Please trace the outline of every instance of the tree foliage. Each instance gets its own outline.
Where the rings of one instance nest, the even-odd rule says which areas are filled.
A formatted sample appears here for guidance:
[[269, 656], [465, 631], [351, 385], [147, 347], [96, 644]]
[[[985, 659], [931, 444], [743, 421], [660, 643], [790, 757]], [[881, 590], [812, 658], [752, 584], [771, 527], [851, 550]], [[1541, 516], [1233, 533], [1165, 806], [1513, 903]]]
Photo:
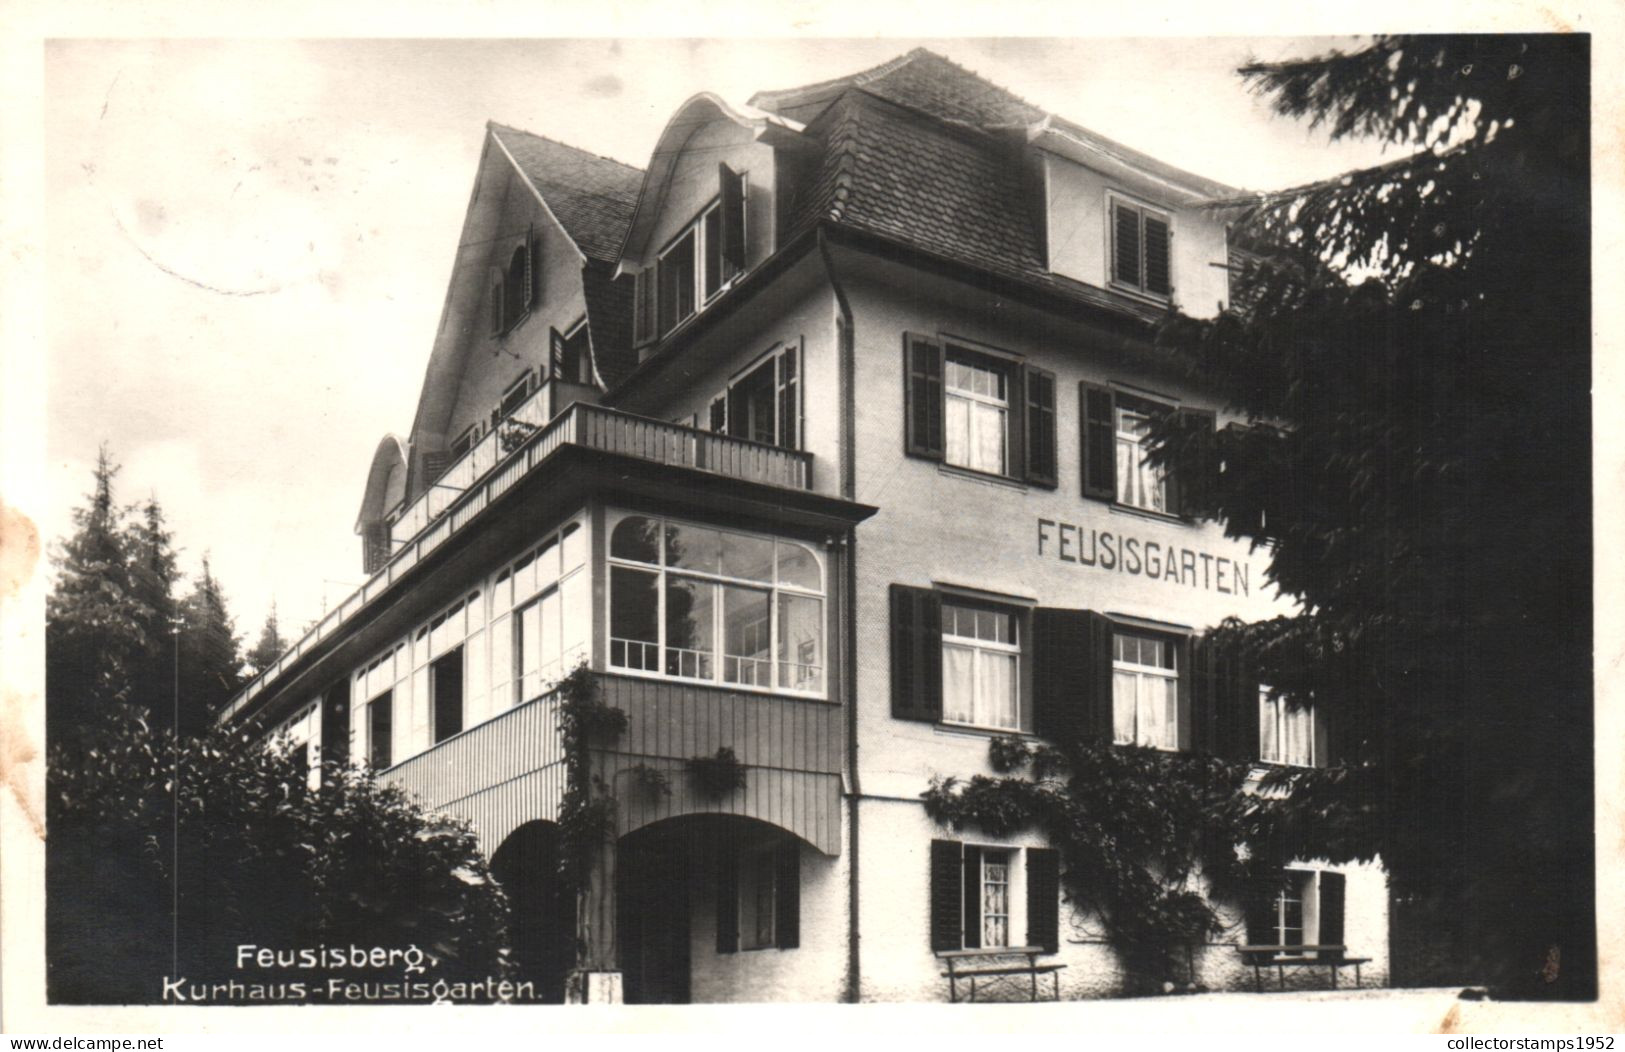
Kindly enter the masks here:
[[276, 603], [273, 601], [256, 643], [246, 656], [246, 661], [250, 674], [256, 675], [267, 669], [279, 659], [286, 648], [287, 644], [280, 631]]
[[[396, 789], [380, 787], [361, 771], [328, 766], [319, 789], [307, 787], [307, 769], [289, 746], [262, 748], [222, 733], [190, 740], [154, 736], [137, 709], [119, 703], [103, 713], [93, 740], [75, 757], [53, 750], [49, 778], [48, 927], [49, 997], [59, 1003], [153, 1003], [162, 999], [164, 977], [202, 984], [224, 981], [326, 985], [330, 978], [399, 982], [404, 978], [468, 981], [501, 976], [505, 970], [506, 900], [490, 876], [472, 833], [446, 819], [426, 816]], [[258, 973], [237, 969], [238, 945], [284, 949], [328, 947], [424, 951], [424, 974], [404, 977], [401, 968], [280, 968]]]
[[1464, 977], [1524, 994], [1588, 997], [1593, 989], [1591, 810], [1588, 43], [1583, 35], [1524, 37], [1382, 37], [1360, 51], [1243, 67], [1241, 74], [1281, 112], [1341, 135], [1375, 136], [1407, 152], [1395, 162], [1313, 185], [1230, 203], [1233, 243], [1244, 247], [1229, 309], [1210, 321], [1171, 317], [1158, 342], [1247, 420], [1206, 443], [1171, 419], [1157, 430], [1163, 462], [1217, 474], [1207, 509], [1235, 536], [1269, 552], [1268, 579], [1300, 604], [1296, 614], [1225, 629], [1231, 642], [1250, 651], [1265, 680], [1329, 718], [1349, 760], [1367, 769], [1377, 804], [1365, 827], [1395, 881], [1397, 930], [1407, 904], [1431, 904], [1429, 939], [1450, 945]]

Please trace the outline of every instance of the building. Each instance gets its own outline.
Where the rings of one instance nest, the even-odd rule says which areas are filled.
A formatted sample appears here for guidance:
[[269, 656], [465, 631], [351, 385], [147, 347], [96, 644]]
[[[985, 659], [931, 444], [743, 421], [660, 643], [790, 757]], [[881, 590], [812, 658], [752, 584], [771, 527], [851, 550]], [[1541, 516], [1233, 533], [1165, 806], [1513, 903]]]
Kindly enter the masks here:
[[[1186, 513], [1179, 482], [1144, 463], [1145, 431], [1153, 415], [1181, 411], [1225, 424], [1221, 410], [1150, 354], [1153, 326], [1169, 306], [1209, 315], [1226, 302], [1229, 252], [1223, 220], [1202, 206], [1233, 193], [1044, 112], [927, 50], [855, 75], [755, 96], [745, 108], [702, 93], [671, 116], [644, 172], [503, 126], [490, 125], [412, 432], [378, 445], [357, 525], [370, 579], [234, 701], [224, 719], [289, 733], [323, 758], [363, 764], [473, 827], [521, 911], [518, 956], [556, 990], [572, 967], [589, 975], [577, 996], [635, 1001], [947, 1000], [942, 951], [1032, 944], [1058, 965], [1061, 997], [1112, 995], [1122, 987], [1116, 954], [1059, 897], [1055, 855], [1036, 833], [1003, 838], [950, 833], [928, 818], [920, 797], [934, 776], [989, 773], [989, 740], [1080, 726], [1121, 743], [1184, 751], [1232, 741], [1262, 762], [1315, 764], [1336, 735], [1254, 692], [1240, 708], [1218, 713], [1192, 674], [1193, 638], [1229, 614], [1255, 619], [1282, 609], [1262, 582], [1263, 559]], [[552, 685], [582, 661], [629, 726], [589, 755], [614, 810], [614, 837], [594, 866], [576, 960], [576, 909], [551, 887], [567, 773]], [[1376, 983], [1387, 973], [1387, 896], [1381, 869], [1303, 863], [1249, 938], [1285, 944], [1346, 943]], [[1248, 983], [1240, 908], [1226, 906], [1235, 933], [1194, 951], [1193, 974], [1210, 988]], [[712, 785], [689, 762], [729, 749], [742, 767], [743, 788]]]

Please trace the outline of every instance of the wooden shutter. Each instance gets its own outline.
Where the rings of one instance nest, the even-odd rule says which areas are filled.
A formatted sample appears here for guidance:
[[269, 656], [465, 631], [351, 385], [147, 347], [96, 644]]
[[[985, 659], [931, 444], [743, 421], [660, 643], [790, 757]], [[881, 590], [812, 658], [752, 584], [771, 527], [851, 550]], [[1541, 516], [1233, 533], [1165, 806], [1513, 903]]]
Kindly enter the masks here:
[[775, 893], [775, 926], [776, 946], [781, 949], [793, 949], [799, 946], [800, 888], [800, 854], [798, 842], [792, 839], [782, 844], [776, 856]]
[[1186, 453], [1172, 474], [1177, 481], [1177, 502], [1170, 496], [1170, 508], [1175, 514], [1194, 519], [1212, 514], [1217, 470], [1216, 431], [1216, 414], [1210, 410], [1184, 409], [1179, 411], [1181, 428], [1186, 444]]
[[941, 599], [934, 591], [893, 584], [890, 589], [891, 611], [892, 712], [893, 718], [933, 722], [941, 719]]
[[800, 406], [799, 347], [793, 346], [781, 352], [777, 360], [777, 444], [783, 449], [798, 449], [800, 440]]
[[423, 453], [423, 465], [424, 483], [426, 487], [434, 483], [446, 470], [449, 465], [449, 454], [445, 452]]
[[737, 846], [729, 840], [721, 845], [718, 858], [716, 924], [716, 952], [720, 954], [731, 954], [737, 952], [739, 947], [739, 874], [740, 862]]
[[1209, 726], [1209, 750], [1233, 762], [1253, 762], [1259, 759], [1260, 722], [1261, 716], [1260, 688], [1253, 664], [1243, 653], [1232, 647], [1220, 648], [1213, 641], [1204, 639], [1194, 648], [1193, 662], [1196, 718]]
[[1157, 295], [1168, 296], [1172, 291], [1170, 270], [1171, 252], [1171, 232], [1167, 219], [1146, 213], [1143, 220], [1144, 270], [1145, 279], [1144, 284], [1146, 291]]
[[555, 328], [549, 328], [549, 356], [548, 377], [555, 380], [563, 378], [564, 362], [566, 353], [564, 336]]
[[1215, 755], [1220, 752], [1218, 733], [1218, 711], [1213, 663], [1215, 646], [1206, 636], [1197, 636], [1189, 647], [1190, 661], [1187, 673], [1192, 701], [1192, 750]]
[[533, 229], [528, 239], [529, 253], [529, 277], [527, 306], [534, 308], [541, 304], [544, 290], [544, 271], [543, 240]]
[[725, 164], [719, 164], [720, 200], [722, 255], [725, 276], [742, 272], [745, 268], [745, 204], [744, 177], [742, 173], [735, 173]]
[[933, 952], [942, 952], [961, 949], [961, 843], [954, 841], [933, 839], [930, 846], [929, 875], [930, 944]]
[[520, 302], [524, 310], [530, 310], [536, 303], [535, 291], [538, 269], [535, 258], [535, 239], [533, 231], [527, 234], [525, 244], [518, 254], [522, 256], [522, 264], [520, 268], [522, 275], [522, 284], [520, 292]]
[[1276, 913], [1278, 897], [1283, 885], [1284, 874], [1278, 873], [1251, 880], [1246, 887], [1242, 906], [1248, 945], [1274, 945], [1279, 937], [1276, 925]]
[[1049, 487], [1057, 486], [1056, 380], [1054, 374], [1042, 369], [1030, 366], [1024, 369], [1025, 378], [1026, 478], [1029, 482]]
[[982, 849], [967, 845], [963, 849], [962, 902], [962, 936], [964, 949], [981, 948]]
[[1034, 728], [1037, 734], [1056, 742], [1082, 739], [1089, 734], [1091, 727], [1085, 698], [1090, 667], [1089, 654], [1090, 615], [1088, 611], [1041, 607], [1035, 610], [1033, 616], [1034, 656]]
[[1082, 461], [1082, 490], [1085, 497], [1110, 501], [1116, 500], [1115, 460], [1115, 395], [1109, 387], [1085, 381], [1079, 384]]
[[941, 343], [929, 337], [916, 334], [905, 334], [905, 451], [910, 455], [939, 460], [944, 457], [944, 351]]
[[1140, 215], [1137, 209], [1114, 202], [1112, 206], [1113, 220], [1113, 280], [1139, 288], [1142, 284], [1140, 228]]
[[634, 318], [634, 341], [640, 345], [654, 339], [656, 283], [654, 267], [649, 267], [637, 272], [634, 277], [634, 299], [635, 303]]
[[725, 432], [727, 423], [727, 398], [725, 394], [716, 397], [710, 404], [708, 421], [709, 429], [712, 433], [721, 434]]
[[1326, 945], [1342, 945], [1345, 939], [1345, 903], [1346, 881], [1344, 874], [1322, 870], [1319, 874], [1319, 924], [1318, 943]]
[[1334, 747], [1334, 738], [1327, 713], [1321, 707], [1313, 710], [1312, 722], [1314, 742], [1314, 765], [1318, 767], [1333, 766], [1342, 763], [1343, 757], [1333, 750], [1342, 746], [1340, 739]]
[[1059, 891], [1059, 852], [1053, 849], [1029, 848], [1026, 852], [1027, 945], [1040, 947], [1045, 953], [1058, 953]]
[[1087, 612], [1088, 631], [1087, 646], [1088, 664], [1085, 673], [1082, 695], [1085, 707], [1086, 733], [1098, 741], [1111, 742], [1113, 737], [1113, 646], [1115, 626], [1110, 619], [1099, 613]]

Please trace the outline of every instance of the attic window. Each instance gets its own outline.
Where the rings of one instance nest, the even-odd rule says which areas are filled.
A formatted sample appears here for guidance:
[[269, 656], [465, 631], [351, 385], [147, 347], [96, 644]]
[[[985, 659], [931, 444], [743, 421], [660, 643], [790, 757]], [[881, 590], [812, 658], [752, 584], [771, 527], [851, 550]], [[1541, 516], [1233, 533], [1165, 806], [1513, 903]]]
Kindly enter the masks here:
[[491, 266], [489, 281], [489, 308], [491, 335], [501, 335], [512, 329], [540, 303], [542, 286], [541, 277], [540, 241], [531, 233], [523, 243], [515, 247], [505, 267]]
[[1114, 285], [1161, 298], [1171, 295], [1171, 220], [1167, 214], [1115, 197], [1110, 198], [1111, 281]]
[[743, 173], [735, 173], [724, 164], [719, 165], [719, 192], [660, 254], [655, 266], [639, 273], [636, 297], [636, 338], [641, 344], [666, 334], [720, 294], [745, 267], [746, 182]]

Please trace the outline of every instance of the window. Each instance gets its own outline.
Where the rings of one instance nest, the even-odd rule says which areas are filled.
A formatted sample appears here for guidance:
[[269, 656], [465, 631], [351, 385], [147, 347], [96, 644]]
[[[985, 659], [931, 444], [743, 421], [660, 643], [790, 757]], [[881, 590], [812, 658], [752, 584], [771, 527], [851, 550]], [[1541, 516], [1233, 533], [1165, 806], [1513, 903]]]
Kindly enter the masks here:
[[635, 296], [635, 329], [637, 342], [646, 342], [667, 333], [720, 293], [745, 268], [746, 179], [743, 173], [735, 173], [723, 163], [719, 167], [719, 194], [659, 255], [656, 265], [638, 274]]
[[1285, 697], [1273, 696], [1270, 687], [1264, 686], [1259, 689], [1260, 723], [1260, 759], [1264, 762], [1307, 767], [1319, 766], [1321, 761], [1316, 746], [1316, 731], [1313, 707], [1306, 706], [1292, 708]]
[[929, 336], [905, 333], [905, 451], [910, 455], [992, 475], [1010, 476], [1050, 488], [1056, 485], [1055, 382], [1053, 374], [1009, 357], [981, 353]]
[[1111, 280], [1115, 285], [1160, 298], [1167, 298], [1171, 292], [1170, 261], [1171, 226], [1168, 214], [1127, 202], [1114, 196], [1110, 199], [1111, 227]]
[[1171, 750], [1179, 749], [1179, 684], [1175, 642], [1170, 638], [1119, 631], [1113, 637], [1113, 741], [1117, 744], [1131, 744]]
[[1032, 716], [1023, 664], [1028, 610], [1012, 605], [896, 584], [890, 586], [891, 615], [892, 711], [893, 718], [947, 723], [990, 730], [1025, 731], [1031, 728]]
[[458, 648], [433, 662], [430, 671], [433, 706], [433, 741], [437, 743], [462, 732], [463, 726], [463, 648]]
[[937, 952], [967, 949], [994, 949], [1020, 945], [1035, 946], [1049, 953], [1058, 950], [1059, 888], [1059, 855], [1053, 849], [988, 847], [934, 839], [930, 854], [930, 910], [931, 948]]
[[1184, 478], [1150, 464], [1151, 429], [1154, 423], [1169, 414], [1178, 414], [1182, 431], [1197, 445], [1198, 463], [1208, 464], [1212, 461], [1215, 414], [1209, 410], [1178, 409], [1167, 403], [1132, 395], [1102, 384], [1085, 381], [1079, 384], [1083, 496], [1155, 513], [1193, 517], [1204, 512], [1202, 505], [1206, 492], [1205, 478], [1199, 473], [1186, 472]]
[[799, 946], [800, 846], [793, 838], [781, 836], [765, 843], [748, 844], [737, 848], [730, 844], [723, 849], [718, 882], [717, 924], [717, 949], [719, 953], [771, 949], [792, 949]]
[[1328, 947], [1312, 953], [1338, 955], [1342, 953], [1345, 927], [1346, 878], [1344, 874], [1327, 870], [1289, 869], [1265, 880], [1246, 918], [1248, 943], [1257, 946], [1277, 946], [1294, 948], [1280, 952], [1289, 954], [1302, 947]]
[[541, 280], [540, 243], [532, 233], [512, 250], [505, 266], [490, 266], [488, 281], [488, 302], [491, 335], [501, 335], [510, 330], [530, 312], [540, 300]]
[[950, 347], [946, 361], [945, 405], [946, 431], [945, 463], [993, 474], [1006, 474], [1009, 419], [1008, 376], [1006, 370], [987, 360], [974, 358]]
[[542, 696], [588, 654], [591, 580], [586, 570], [585, 535], [579, 523], [571, 523], [499, 572], [493, 594], [492, 625], [492, 688], [498, 712]]
[[1162, 470], [1149, 462], [1149, 434], [1152, 421], [1151, 411], [1127, 399], [1119, 398], [1115, 410], [1115, 432], [1117, 503], [1161, 513], [1168, 510], [1166, 486]]
[[477, 425], [471, 425], [462, 431], [452, 443], [448, 451], [450, 459], [454, 461], [467, 454], [472, 448], [474, 443], [478, 436], [478, 430]]
[[367, 716], [368, 758], [371, 765], [375, 770], [382, 770], [392, 766], [393, 702], [393, 692], [387, 691], [382, 695], [368, 703]]
[[590, 337], [587, 323], [583, 320], [574, 327], [567, 337], [555, 329], [550, 332], [550, 377], [555, 380], [572, 383], [590, 383]]
[[1020, 730], [1019, 677], [1019, 643], [1017, 618], [1008, 611], [944, 603], [942, 609], [943, 721], [981, 727]]
[[712, 401], [709, 411], [710, 431], [789, 449], [799, 448], [801, 408], [799, 381], [799, 345], [772, 352], [736, 379]]
[[502, 418], [510, 417], [520, 408], [531, 395], [533, 388], [533, 374], [527, 369], [503, 393], [499, 407], [499, 413]]
[[636, 515], [623, 515], [611, 530], [609, 558], [609, 637], [611, 667], [686, 679], [809, 693], [823, 693], [825, 676], [822, 562], [812, 548], [802, 543]]

